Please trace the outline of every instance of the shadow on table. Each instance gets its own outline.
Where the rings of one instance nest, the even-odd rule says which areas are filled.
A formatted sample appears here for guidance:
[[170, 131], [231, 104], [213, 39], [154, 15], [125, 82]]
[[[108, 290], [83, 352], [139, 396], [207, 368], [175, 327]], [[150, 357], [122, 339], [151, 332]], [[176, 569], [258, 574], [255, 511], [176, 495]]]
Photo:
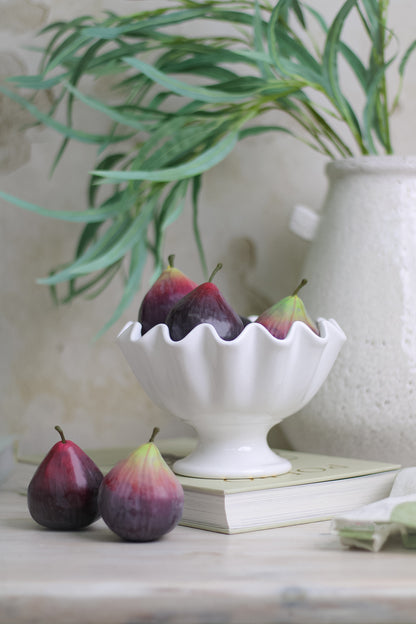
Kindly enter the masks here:
[[[0, 521], [0, 528], [1, 526], [23, 531], [37, 531], [39, 532], [68, 535], [72, 534], [76, 535], [77, 539], [84, 539], [88, 541], [124, 544], [131, 544], [131, 542], [125, 541], [120, 538], [106, 527], [103, 521], [99, 519], [91, 525], [79, 530], [66, 530], [62, 531], [50, 529], [40, 526], [30, 517], [24, 518], [23, 517], [5, 519]], [[151, 543], [153, 542], [144, 542], [141, 544]]]

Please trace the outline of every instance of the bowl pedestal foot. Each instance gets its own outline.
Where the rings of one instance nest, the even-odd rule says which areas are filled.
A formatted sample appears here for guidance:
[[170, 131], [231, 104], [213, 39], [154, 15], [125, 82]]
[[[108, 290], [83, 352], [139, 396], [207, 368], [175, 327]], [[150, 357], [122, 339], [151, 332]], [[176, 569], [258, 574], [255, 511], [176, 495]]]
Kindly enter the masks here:
[[192, 422], [198, 434], [198, 443], [195, 449], [186, 457], [175, 462], [173, 468], [176, 473], [185, 476], [219, 479], [254, 478], [274, 476], [291, 471], [291, 463], [286, 459], [281, 457], [268, 446], [267, 439], [267, 432], [274, 423], [269, 423], [264, 427], [260, 421], [259, 415], [253, 414], [248, 424], [242, 424], [237, 429], [233, 423], [229, 427], [225, 421], [218, 417], [207, 428], [206, 423], [211, 421], [206, 415], [204, 424]]

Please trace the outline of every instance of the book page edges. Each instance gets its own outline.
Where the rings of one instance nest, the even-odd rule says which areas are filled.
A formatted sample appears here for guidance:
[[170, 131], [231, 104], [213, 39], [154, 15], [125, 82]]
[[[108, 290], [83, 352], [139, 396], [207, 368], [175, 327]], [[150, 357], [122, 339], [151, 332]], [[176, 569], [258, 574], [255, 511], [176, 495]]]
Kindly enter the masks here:
[[388, 495], [393, 483], [396, 471], [389, 471], [382, 473], [370, 474], [351, 479], [343, 479], [338, 481], [325, 481], [299, 486], [294, 485], [287, 488], [277, 488], [270, 490], [254, 490], [248, 493], [244, 492], [218, 495], [211, 492], [194, 492], [185, 490], [185, 504], [182, 524], [197, 528], [230, 534], [329, 520], [357, 506], [377, 500]]

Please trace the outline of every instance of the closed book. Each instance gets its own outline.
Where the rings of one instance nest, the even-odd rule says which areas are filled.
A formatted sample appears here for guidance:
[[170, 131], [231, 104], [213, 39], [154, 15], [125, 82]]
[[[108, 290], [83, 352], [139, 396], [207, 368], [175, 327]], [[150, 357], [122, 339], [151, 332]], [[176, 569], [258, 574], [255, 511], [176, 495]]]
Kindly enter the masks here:
[[274, 477], [232, 480], [216, 480], [179, 477], [185, 492], [185, 503], [182, 523], [189, 526], [230, 534], [322, 520], [331, 519], [344, 512], [388, 496], [399, 466], [393, 464], [279, 450], [279, 455], [288, 459], [292, 464], [292, 470], [287, 474]]

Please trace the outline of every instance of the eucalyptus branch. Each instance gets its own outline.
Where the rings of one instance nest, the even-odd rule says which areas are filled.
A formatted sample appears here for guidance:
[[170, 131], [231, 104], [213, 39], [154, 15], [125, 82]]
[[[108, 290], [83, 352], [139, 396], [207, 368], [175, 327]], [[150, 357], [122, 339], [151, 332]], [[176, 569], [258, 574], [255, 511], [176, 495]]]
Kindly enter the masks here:
[[[392, 148], [390, 134], [388, 104], [387, 87], [386, 74], [383, 73], [379, 90], [380, 96], [378, 100], [378, 113], [380, 129], [384, 145], [385, 144], [387, 153], [392, 153]], [[376, 49], [377, 59], [377, 63], [379, 67], [384, 67], [386, 62], [385, 59], [386, 33], [386, 18], [388, 2], [381, 0], [380, 5], [380, 12], [378, 34], [378, 45]]]
[[[355, 154], [391, 153], [390, 117], [397, 104], [407, 63], [416, 46], [413, 41], [399, 61], [400, 87], [389, 111], [388, 75], [394, 56], [388, 57], [387, 49], [394, 35], [387, 25], [388, 0], [344, 0], [332, 22], [328, 25], [318, 10], [301, 0], [166, 0], [164, 6], [123, 16], [108, 11], [102, 20], [87, 15], [49, 25], [40, 32], [44, 44], [37, 75], [13, 77], [12, 87], [0, 85], [0, 92], [28, 110], [37, 124], [45, 124], [63, 137], [52, 168], [56, 168], [71, 140], [81, 141], [97, 147], [97, 160], [89, 175], [87, 208], [81, 212], [54, 211], [1, 193], [0, 197], [41, 215], [85, 223], [71, 260], [42, 280], [57, 300], [69, 301], [78, 296], [97, 296], [116, 275], [124, 274], [122, 297], [105, 328], [117, 321], [140, 287], [146, 257], [153, 255], [156, 275], [163, 265], [165, 235], [169, 227], [180, 215], [187, 200], [191, 205], [195, 243], [205, 274], [206, 263], [198, 217], [200, 190], [204, 173], [228, 157], [240, 139], [268, 131], [285, 132], [328, 158], [348, 157]], [[345, 39], [345, 26], [355, 12], [371, 47], [369, 58], [361, 59]], [[99, 135], [77, 129], [74, 103], [81, 102], [108, 122], [106, 131]], [[340, 59], [348, 65], [366, 100], [362, 111], [349, 99], [339, 75]], [[85, 85], [107, 74], [115, 77], [113, 92], [116, 105], [87, 93]], [[31, 96], [24, 98], [18, 89], [54, 92], [54, 99], [47, 113], [37, 109]], [[261, 125], [261, 117], [276, 111], [292, 125]], [[207, 35], [193, 35], [194, 23], [203, 21], [209, 27]], [[66, 282], [68, 291], [59, 297], [57, 288]], [[320, 35], [314, 36], [309, 21], [319, 26]], [[300, 132], [291, 130], [294, 121]], [[215, 34], [219, 24], [222, 34]]]

